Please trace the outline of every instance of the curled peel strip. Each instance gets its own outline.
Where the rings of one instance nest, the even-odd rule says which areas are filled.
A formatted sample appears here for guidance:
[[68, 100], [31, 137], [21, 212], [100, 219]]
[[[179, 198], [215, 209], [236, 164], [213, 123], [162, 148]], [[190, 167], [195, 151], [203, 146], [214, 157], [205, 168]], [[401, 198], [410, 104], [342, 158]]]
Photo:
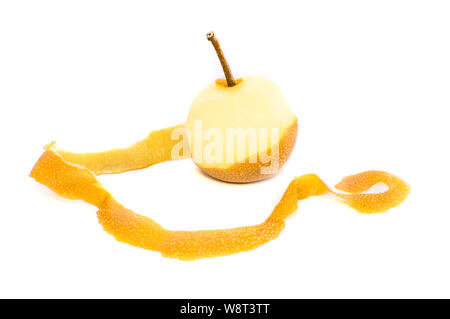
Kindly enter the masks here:
[[[283, 196], [270, 215], [263, 223], [251, 226], [226, 229], [191, 231], [179, 231], [167, 230], [151, 219], [133, 212], [123, 206], [99, 183], [94, 174], [114, 173], [146, 167], [159, 162], [171, 160], [170, 151], [174, 143], [169, 141], [171, 132], [178, 127], [172, 127], [153, 132], [144, 140], [137, 143], [129, 148], [98, 153], [79, 154], [59, 151], [51, 143], [35, 165], [30, 176], [51, 189], [62, 197], [82, 200], [99, 208], [97, 214], [99, 222], [105, 230], [119, 241], [138, 247], [161, 252], [162, 256], [184, 260], [192, 260], [210, 257], [224, 256], [254, 249], [273, 239], [277, 238], [284, 227], [284, 219], [297, 209], [297, 201], [313, 196], [332, 193], [342, 199], [347, 204], [362, 213], [374, 213], [383, 212], [398, 205], [408, 196], [410, 189], [407, 183], [389, 173], [378, 171], [369, 171], [346, 177], [336, 185], [337, 189], [351, 194], [334, 193], [316, 174], [308, 174], [294, 178], [287, 188]], [[378, 182], [384, 182], [389, 189], [383, 193], [371, 194], [360, 194]]]
[[[102, 152], [92, 153], [75, 153], [59, 150], [58, 153], [68, 162], [80, 165], [87, 168], [96, 175], [120, 173], [125, 171], [141, 169], [161, 162], [171, 160], [172, 156], [171, 152], [179, 141], [172, 138], [173, 132], [184, 127], [183, 125], [178, 125], [172, 127], [150, 132], [146, 138], [134, 144], [127, 148], [120, 148]], [[51, 149], [55, 150], [53, 142], [46, 149]]]

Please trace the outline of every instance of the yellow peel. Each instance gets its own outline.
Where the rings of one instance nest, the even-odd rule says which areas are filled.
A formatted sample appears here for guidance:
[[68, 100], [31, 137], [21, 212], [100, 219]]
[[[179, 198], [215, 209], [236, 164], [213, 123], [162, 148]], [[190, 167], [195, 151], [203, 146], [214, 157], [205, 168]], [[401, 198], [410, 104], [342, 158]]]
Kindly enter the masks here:
[[[408, 195], [410, 191], [409, 185], [397, 177], [389, 173], [381, 171], [371, 170], [343, 178], [339, 183], [335, 185], [336, 189], [353, 194], [344, 194], [333, 192], [333, 194], [345, 200], [347, 204], [351, 206], [361, 213], [373, 213], [384, 212], [391, 208], [399, 205]], [[385, 192], [373, 194], [361, 194], [372, 186], [380, 182], [385, 184], [389, 188]]]
[[[297, 209], [297, 201], [308, 197], [333, 192], [314, 174], [309, 174], [297, 177], [290, 183], [283, 196], [270, 215], [263, 223], [251, 226], [227, 229], [192, 231], [177, 231], [167, 230], [151, 219], [128, 210], [115, 200], [109, 192], [104, 189], [92, 172], [105, 172], [104, 160], [97, 166], [95, 156], [90, 155], [89, 160], [90, 169], [80, 166], [83, 161], [78, 160], [76, 164], [67, 161], [68, 157], [59, 153], [53, 147], [49, 147], [37, 162], [30, 175], [39, 182], [45, 185], [63, 197], [83, 200], [98, 207], [98, 219], [104, 230], [112, 235], [119, 241], [138, 247], [161, 252], [162, 256], [187, 260], [192, 260], [209, 257], [223, 256], [251, 250], [277, 237], [284, 228], [284, 219]], [[357, 210], [366, 213], [385, 211], [397, 205], [406, 198], [409, 192], [409, 186], [398, 178], [386, 172], [374, 171], [369, 171], [345, 178], [337, 185], [339, 189], [350, 192], [356, 192], [356, 194], [335, 194], [340, 197], [348, 204]], [[379, 194], [358, 194], [377, 182], [384, 182], [389, 187], [389, 191]], [[110, 170], [117, 171], [117, 167], [108, 166]], [[157, 145], [161, 145], [162, 141], [158, 141]], [[128, 163], [127, 168], [133, 167]], [[121, 170], [125, 167], [119, 165]], [[80, 155], [77, 159], [84, 158]]]
[[[78, 164], [87, 168], [97, 175], [117, 173], [144, 168], [165, 161], [173, 159], [171, 153], [174, 147], [180, 141], [177, 139], [173, 139], [172, 135], [175, 129], [184, 129], [184, 125], [175, 126], [151, 132], [146, 138], [138, 142], [127, 148], [120, 148], [102, 152], [90, 153], [74, 153], [61, 150], [56, 151], [68, 162]], [[188, 150], [183, 150], [185, 154], [189, 154]]]

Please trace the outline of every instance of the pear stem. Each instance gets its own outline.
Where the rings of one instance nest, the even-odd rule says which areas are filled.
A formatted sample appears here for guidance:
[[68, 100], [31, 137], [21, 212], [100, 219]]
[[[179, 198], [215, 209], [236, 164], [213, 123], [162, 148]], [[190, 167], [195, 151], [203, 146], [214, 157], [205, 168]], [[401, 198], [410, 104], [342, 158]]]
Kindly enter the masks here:
[[223, 69], [226, 79], [228, 87], [232, 87], [236, 85], [236, 83], [233, 76], [231, 72], [231, 70], [224, 56], [223, 52], [217, 39], [213, 32], [209, 32], [206, 36], [207, 38], [212, 44], [213, 45], [218, 57]]

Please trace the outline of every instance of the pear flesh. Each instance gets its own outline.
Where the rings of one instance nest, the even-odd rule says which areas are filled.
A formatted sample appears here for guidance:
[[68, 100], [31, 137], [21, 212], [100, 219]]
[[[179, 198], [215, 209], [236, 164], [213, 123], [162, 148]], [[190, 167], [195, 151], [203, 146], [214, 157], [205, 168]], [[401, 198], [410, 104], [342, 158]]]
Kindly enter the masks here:
[[288, 158], [295, 144], [297, 133], [297, 119], [278, 86], [262, 77], [252, 76], [237, 80], [237, 84], [229, 88], [224, 80], [217, 80], [206, 87], [195, 97], [185, 124], [187, 129], [191, 155], [195, 164], [207, 174], [218, 179], [231, 182], [250, 182], [266, 178], [276, 173]]

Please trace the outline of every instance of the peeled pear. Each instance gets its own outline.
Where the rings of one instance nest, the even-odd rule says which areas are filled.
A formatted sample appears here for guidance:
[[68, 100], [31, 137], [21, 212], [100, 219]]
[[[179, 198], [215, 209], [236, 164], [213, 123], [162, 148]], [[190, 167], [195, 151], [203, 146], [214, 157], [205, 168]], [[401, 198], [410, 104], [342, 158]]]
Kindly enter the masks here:
[[223, 181], [240, 183], [257, 181], [268, 177], [276, 173], [287, 160], [295, 144], [297, 135], [297, 118], [282, 93], [278, 86], [263, 77], [251, 76], [237, 80], [235, 85], [230, 88], [224, 80], [217, 80], [206, 87], [196, 96], [192, 104], [185, 126], [188, 131], [189, 143], [194, 163], [210, 176]]
[[241, 183], [257, 181], [269, 177], [278, 172], [290, 155], [295, 144], [297, 135], [297, 119], [278, 86], [264, 78], [258, 76], [246, 77], [235, 80], [214, 33], [210, 32], [207, 37], [214, 47], [225, 74], [226, 80], [217, 80], [206, 87], [196, 96], [193, 102], [185, 125], [188, 132], [189, 146], [194, 163], [206, 174], [222, 181]]

